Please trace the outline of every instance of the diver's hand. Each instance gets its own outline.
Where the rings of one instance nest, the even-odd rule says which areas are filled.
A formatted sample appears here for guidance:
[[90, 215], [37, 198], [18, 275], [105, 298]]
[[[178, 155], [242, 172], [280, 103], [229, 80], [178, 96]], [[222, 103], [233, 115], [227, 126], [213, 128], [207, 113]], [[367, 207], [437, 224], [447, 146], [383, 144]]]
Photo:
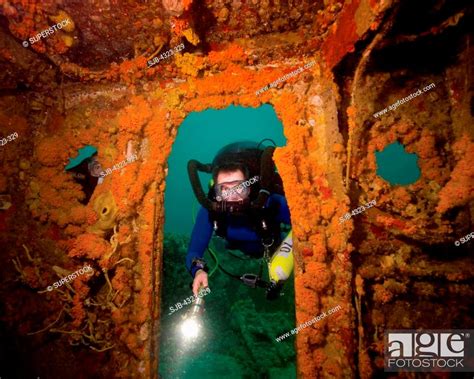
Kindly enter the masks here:
[[200, 269], [196, 272], [193, 283], [193, 292], [195, 296], [198, 296], [198, 291], [201, 286], [205, 288], [206, 287], [208, 287], [208, 275], [205, 271]]

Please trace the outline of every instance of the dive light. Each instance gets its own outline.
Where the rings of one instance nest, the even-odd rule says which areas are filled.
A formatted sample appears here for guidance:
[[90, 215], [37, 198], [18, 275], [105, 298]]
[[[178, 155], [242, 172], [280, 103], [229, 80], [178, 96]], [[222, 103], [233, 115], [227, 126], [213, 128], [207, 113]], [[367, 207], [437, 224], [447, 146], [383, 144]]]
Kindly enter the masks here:
[[191, 309], [187, 312], [181, 325], [181, 331], [183, 338], [188, 340], [192, 340], [198, 337], [200, 333], [202, 326], [201, 314], [204, 312], [204, 299], [201, 297], [197, 297]]

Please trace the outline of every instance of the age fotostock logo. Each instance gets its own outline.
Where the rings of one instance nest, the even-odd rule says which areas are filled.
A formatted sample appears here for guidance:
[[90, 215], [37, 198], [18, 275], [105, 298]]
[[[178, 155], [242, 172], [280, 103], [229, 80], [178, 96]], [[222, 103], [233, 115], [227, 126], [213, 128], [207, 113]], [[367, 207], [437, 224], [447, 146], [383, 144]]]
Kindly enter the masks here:
[[458, 372], [469, 372], [474, 371], [474, 341], [471, 337], [474, 330], [426, 330], [422, 331], [410, 330], [389, 330], [385, 332], [385, 359], [384, 371], [393, 372], [402, 371], [425, 372], [431, 371]]

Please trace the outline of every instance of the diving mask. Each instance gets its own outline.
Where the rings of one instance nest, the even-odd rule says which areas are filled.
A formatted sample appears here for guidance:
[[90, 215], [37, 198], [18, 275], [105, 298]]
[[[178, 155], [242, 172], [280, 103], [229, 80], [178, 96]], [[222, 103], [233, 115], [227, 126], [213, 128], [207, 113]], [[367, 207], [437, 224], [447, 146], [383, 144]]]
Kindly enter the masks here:
[[225, 182], [215, 185], [215, 193], [217, 201], [238, 201], [245, 200], [248, 196], [250, 192], [250, 189], [248, 185], [248, 181], [244, 180], [234, 180], [236, 181]]

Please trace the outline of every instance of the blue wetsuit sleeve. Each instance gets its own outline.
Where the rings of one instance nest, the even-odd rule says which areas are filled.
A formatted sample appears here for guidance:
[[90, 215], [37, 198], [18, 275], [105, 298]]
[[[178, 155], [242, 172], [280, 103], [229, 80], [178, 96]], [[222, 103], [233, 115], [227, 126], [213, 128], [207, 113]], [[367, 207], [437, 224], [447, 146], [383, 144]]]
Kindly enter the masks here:
[[280, 223], [291, 225], [291, 218], [289, 209], [286, 198], [284, 196], [277, 194], [272, 194], [267, 201], [267, 206], [271, 206], [269, 207], [275, 206], [275, 203], [278, 204], [278, 208], [277, 221]]
[[195, 273], [198, 269], [195, 267], [191, 268], [192, 262], [194, 258], [202, 258], [204, 254], [205, 249], [207, 248], [213, 233], [213, 229], [211, 221], [209, 219], [209, 213], [207, 209], [201, 206], [198, 213], [195, 224], [192, 231], [191, 238], [186, 257], [186, 268], [194, 278]]

